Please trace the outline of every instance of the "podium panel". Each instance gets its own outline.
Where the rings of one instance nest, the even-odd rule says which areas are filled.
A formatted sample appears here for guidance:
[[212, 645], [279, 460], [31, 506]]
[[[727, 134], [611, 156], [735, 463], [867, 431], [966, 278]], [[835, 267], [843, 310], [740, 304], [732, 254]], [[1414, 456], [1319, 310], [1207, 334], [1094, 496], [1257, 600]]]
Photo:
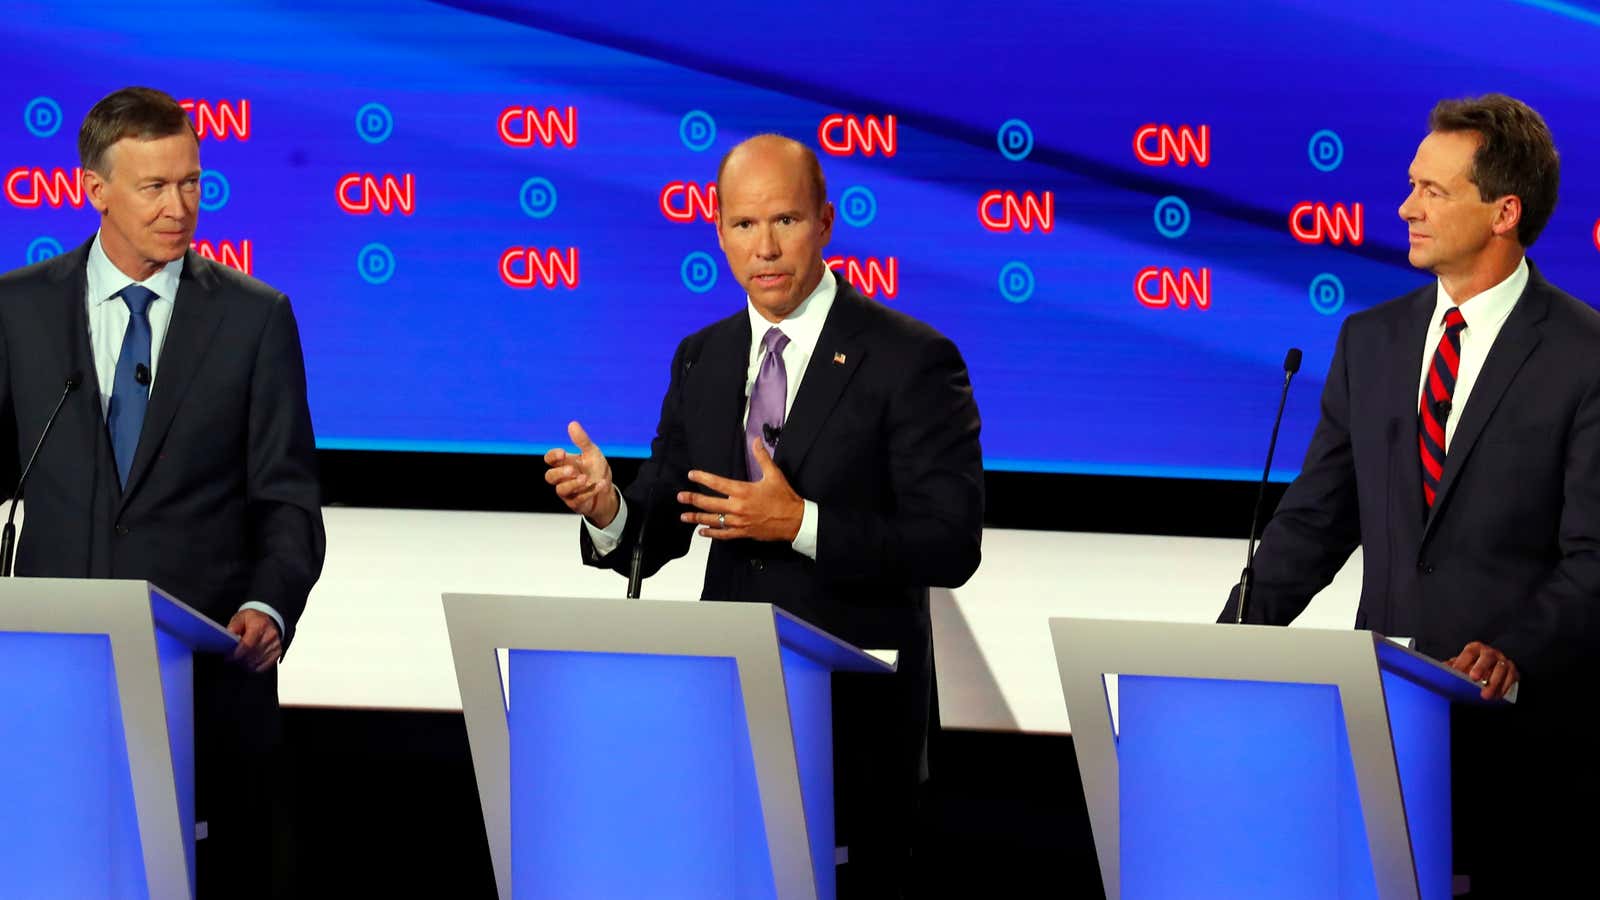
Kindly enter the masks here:
[[[1330, 686], [1122, 676], [1118, 679], [1122, 889], [1124, 897], [1228, 896], [1231, 885], [1251, 883], [1253, 897], [1372, 898], [1373, 879], [1336, 688]], [[1346, 892], [1340, 883], [1368, 889]]]
[[[1451, 895], [1449, 704], [1480, 702], [1477, 686], [1460, 674], [1368, 632], [1065, 619], [1051, 619], [1051, 626], [1107, 898], [1177, 898], [1188, 897], [1448, 900]], [[1105, 676], [1117, 674], [1118, 728], [1113, 732]]]
[[193, 896], [193, 729], [191, 652], [231, 650], [235, 637], [143, 581], [17, 578], [0, 581], [0, 798], [0, 896], [47, 900], [89, 897], [140, 900]]
[[[443, 598], [500, 897], [648, 896], [654, 898], [753, 898], [831, 900], [835, 896], [831, 708], [832, 671], [890, 671], [890, 667], [769, 605], [447, 595]], [[498, 649], [508, 649], [504, 693], [497, 663]]]
[[686, 898], [730, 896], [761, 900], [775, 895], [736, 666], [732, 659], [513, 650], [510, 654], [509, 725], [512, 736], [559, 735], [560, 740], [513, 739], [511, 746], [511, 827], [516, 839], [511, 868], [517, 897], [558, 898], [593, 896]]

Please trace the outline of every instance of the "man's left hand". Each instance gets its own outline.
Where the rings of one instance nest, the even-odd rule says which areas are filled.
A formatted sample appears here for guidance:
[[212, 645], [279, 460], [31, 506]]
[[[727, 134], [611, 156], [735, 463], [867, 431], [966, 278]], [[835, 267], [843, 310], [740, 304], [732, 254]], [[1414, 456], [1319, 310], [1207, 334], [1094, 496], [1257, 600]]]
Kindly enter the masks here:
[[758, 437], [752, 439], [751, 447], [763, 476], [760, 481], [750, 482], [733, 480], [697, 470], [688, 472], [689, 480], [726, 496], [718, 497], [684, 491], [677, 495], [678, 501], [700, 511], [682, 513], [681, 521], [700, 525], [699, 535], [719, 540], [746, 538], [764, 541], [792, 542], [798, 534], [804, 511], [804, 502], [794, 491], [781, 471], [773, 462], [762, 440]]
[[1474, 641], [1467, 644], [1458, 656], [1446, 664], [1482, 685], [1481, 698], [1491, 700], [1504, 698], [1509, 690], [1516, 684], [1520, 676], [1515, 663], [1498, 650], [1482, 642]]
[[280, 633], [276, 624], [270, 616], [253, 609], [245, 609], [235, 613], [226, 629], [242, 638], [229, 658], [254, 672], [264, 672], [277, 663], [281, 655]]

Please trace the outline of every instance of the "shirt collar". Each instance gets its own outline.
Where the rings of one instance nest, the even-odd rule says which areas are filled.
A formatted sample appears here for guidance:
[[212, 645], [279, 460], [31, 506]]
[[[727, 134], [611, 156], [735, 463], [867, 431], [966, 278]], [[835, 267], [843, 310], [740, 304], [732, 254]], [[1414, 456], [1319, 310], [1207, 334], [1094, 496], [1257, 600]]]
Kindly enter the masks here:
[[[1501, 282], [1460, 304], [1459, 308], [1468, 328], [1476, 325], [1497, 328], [1509, 315], [1510, 311], [1522, 294], [1529, 280], [1529, 268], [1525, 256], [1510, 275]], [[1438, 326], [1448, 309], [1456, 305], [1440, 281], [1438, 288], [1433, 325]]]
[[[102, 245], [101, 236], [97, 231], [89, 252], [86, 271], [88, 296], [91, 309], [101, 304], [117, 298], [121, 291], [134, 282], [109, 259]], [[185, 259], [181, 257], [167, 264], [150, 277], [138, 283], [155, 293], [158, 299], [174, 301]]]
[[[837, 280], [831, 269], [824, 267], [823, 274], [816, 287], [794, 311], [777, 324], [790, 341], [807, 350], [815, 346], [837, 292]], [[761, 315], [747, 295], [747, 312], [750, 318], [753, 340], [758, 343], [774, 324]]]

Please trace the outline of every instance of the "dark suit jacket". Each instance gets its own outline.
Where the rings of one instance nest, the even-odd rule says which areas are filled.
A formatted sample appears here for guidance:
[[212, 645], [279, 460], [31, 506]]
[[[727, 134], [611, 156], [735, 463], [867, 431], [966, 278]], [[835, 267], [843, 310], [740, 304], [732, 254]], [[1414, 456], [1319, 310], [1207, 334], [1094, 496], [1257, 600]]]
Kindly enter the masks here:
[[[925, 728], [932, 667], [928, 588], [964, 584], [979, 564], [983, 502], [980, 422], [964, 362], [954, 344], [927, 325], [864, 297], [842, 279], [777, 445], [774, 460], [800, 496], [818, 503], [818, 559], [810, 560], [784, 544], [739, 540], [711, 544], [702, 599], [771, 602], [860, 647], [899, 649], [901, 677], [922, 695], [923, 719], [909, 726]], [[650, 458], [625, 494], [629, 510], [622, 545], [599, 560], [580, 526], [585, 562], [627, 573], [634, 541], [646, 526], [642, 571], [647, 575], [686, 552], [695, 528], [680, 521], [676, 490], [703, 490], [685, 479], [690, 468], [746, 479], [743, 422], [751, 330], [744, 309], [688, 337], [678, 346]]]
[[[84, 309], [89, 242], [74, 251], [0, 277], [0, 421], [14, 431], [18, 456], [26, 461], [71, 372], [81, 375], [81, 386], [69, 397], [25, 487], [26, 517], [15, 568], [22, 575], [148, 579], [221, 624], [248, 600], [269, 604], [285, 618], [287, 645], [323, 561], [325, 543], [302, 355], [295, 321], [286, 297], [253, 278], [188, 253], [127, 489], [120, 488], [100, 398]], [[251, 681], [274, 688], [271, 677]]]
[[1435, 284], [1348, 318], [1341, 331], [1322, 399], [1322, 413], [1299, 477], [1292, 483], [1263, 535], [1248, 621], [1287, 625], [1334, 576], [1358, 544], [1364, 548], [1363, 586], [1355, 626], [1417, 639], [1418, 649], [1440, 660], [1455, 656], [1470, 640], [1484, 641], [1508, 655], [1523, 673], [1520, 703], [1538, 705], [1542, 694], [1576, 673], [1593, 646], [1600, 599], [1600, 314], [1544, 280], [1530, 264], [1530, 281], [1503, 326], [1460, 416], [1431, 513], [1423, 501], [1418, 446], [1418, 396], [1423, 347], [1437, 297]]

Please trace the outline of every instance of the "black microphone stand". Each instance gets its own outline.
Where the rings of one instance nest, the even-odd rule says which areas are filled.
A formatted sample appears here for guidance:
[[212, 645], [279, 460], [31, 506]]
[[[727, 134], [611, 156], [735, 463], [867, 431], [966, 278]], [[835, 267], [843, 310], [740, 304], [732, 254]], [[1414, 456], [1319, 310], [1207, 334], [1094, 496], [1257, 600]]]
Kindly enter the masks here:
[[1302, 355], [1300, 348], [1290, 348], [1284, 362], [1284, 380], [1262, 476], [1259, 484], [1247, 542], [1247, 560], [1237, 587], [1238, 599], [1235, 620], [1236, 624], [1244, 624], [1247, 604], [1255, 576], [1253, 565], [1261, 513], [1266, 487], [1269, 477], [1290, 383], [1300, 366]]

